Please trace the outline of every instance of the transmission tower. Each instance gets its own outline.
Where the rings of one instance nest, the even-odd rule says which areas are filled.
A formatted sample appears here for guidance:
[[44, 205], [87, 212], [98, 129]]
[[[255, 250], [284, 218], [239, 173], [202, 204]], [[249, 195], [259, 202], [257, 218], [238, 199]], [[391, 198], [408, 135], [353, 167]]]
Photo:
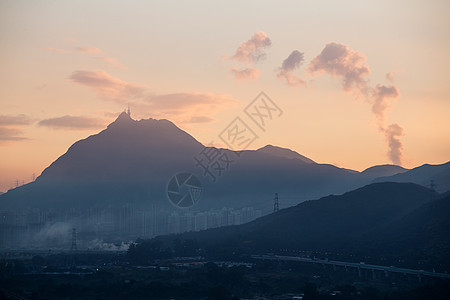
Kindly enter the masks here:
[[72, 239], [71, 250], [73, 251], [77, 250], [77, 237], [76, 228], [73, 228], [72, 231]]
[[431, 191], [430, 192], [430, 196], [431, 200], [433, 200], [435, 195], [436, 189], [436, 185], [434, 181], [435, 180], [430, 180], [430, 182], [429, 187]]
[[436, 185], [434, 181], [435, 180], [430, 180], [430, 185], [429, 186], [432, 191], [435, 191], [436, 187]]
[[279, 204], [278, 193], [275, 193], [274, 204], [274, 213], [278, 211], [279, 211]]

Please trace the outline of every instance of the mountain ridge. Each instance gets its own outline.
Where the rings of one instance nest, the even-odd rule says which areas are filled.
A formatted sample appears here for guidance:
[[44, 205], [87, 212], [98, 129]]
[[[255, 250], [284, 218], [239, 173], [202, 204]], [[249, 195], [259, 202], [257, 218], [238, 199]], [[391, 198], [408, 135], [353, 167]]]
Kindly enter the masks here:
[[[319, 164], [300, 154], [289, 149], [268, 145], [257, 150], [244, 150], [240, 157], [236, 152], [222, 148], [223, 155], [227, 155], [233, 161], [217, 175], [217, 182], [208, 177], [207, 172], [196, 163], [195, 158], [201, 157], [202, 150], [206, 148], [193, 137], [168, 120], [144, 119], [136, 121], [128, 113], [122, 112], [115, 121], [98, 133], [76, 142], [63, 154], [48, 166], [34, 182], [9, 191], [0, 197], [4, 209], [12, 209], [20, 207], [58, 207], [96, 205], [122, 205], [130, 203], [143, 208], [156, 205], [172, 210], [166, 195], [166, 186], [171, 177], [180, 172], [189, 172], [201, 179], [204, 191], [204, 195], [197, 205], [195, 209], [253, 206], [272, 198], [275, 192], [286, 197], [281, 204], [285, 207], [295, 205], [305, 200], [317, 198], [331, 194], [339, 194], [365, 185], [376, 179], [366, 169], [364, 177], [358, 172], [344, 169], [328, 164]], [[377, 170], [387, 170], [390, 175], [393, 169], [404, 170], [394, 166], [380, 166]], [[214, 166], [209, 166], [210, 170], [214, 171]]]

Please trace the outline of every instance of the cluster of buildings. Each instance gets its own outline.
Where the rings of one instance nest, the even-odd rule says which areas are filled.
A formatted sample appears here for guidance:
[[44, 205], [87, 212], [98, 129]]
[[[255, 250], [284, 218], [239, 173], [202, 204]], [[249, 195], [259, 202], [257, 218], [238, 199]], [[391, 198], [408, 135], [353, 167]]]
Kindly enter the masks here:
[[204, 230], [210, 228], [232, 225], [238, 225], [249, 222], [263, 215], [263, 212], [252, 207], [234, 208], [225, 208], [218, 210], [195, 211], [191, 210], [166, 210], [153, 206], [146, 209], [139, 209], [129, 203], [120, 207], [101, 207], [97, 206], [82, 210], [71, 209], [63, 210], [50, 209], [45, 211], [37, 209], [31, 209], [13, 212], [9, 211], [0, 211], [0, 249], [34, 248], [39, 249], [53, 248], [70, 249], [73, 237], [72, 236], [73, 229], [76, 228], [78, 249], [89, 248], [92, 240], [113, 242], [131, 241], [137, 238], [151, 238], [158, 235]]

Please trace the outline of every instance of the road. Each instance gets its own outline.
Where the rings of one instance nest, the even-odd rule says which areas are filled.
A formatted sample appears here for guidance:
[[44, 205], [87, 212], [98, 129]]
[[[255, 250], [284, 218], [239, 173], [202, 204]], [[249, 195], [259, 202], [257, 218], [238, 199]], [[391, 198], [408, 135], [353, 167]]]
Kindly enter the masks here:
[[300, 257], [290, 256], [268, 255], [252, 255], [252, 258], [257, 259], [273, 260], [286, 261], [297, 261], [309, 263], [324, 264], [336, 266], [340, 266], [371, 270], [382, 271], [387, 272], [407, 274], [411, 274], [419, 276], [426, 276], [442, 278], [450, 279], [450, 274], [433, 272], [422, 270], [409, 269], [405, 268], [401, 268], [393, 266], [389, 266], [374, 265], [362, 263], [358, 263], [338, 261], [333, 261], [326, 259], [316, 259]]

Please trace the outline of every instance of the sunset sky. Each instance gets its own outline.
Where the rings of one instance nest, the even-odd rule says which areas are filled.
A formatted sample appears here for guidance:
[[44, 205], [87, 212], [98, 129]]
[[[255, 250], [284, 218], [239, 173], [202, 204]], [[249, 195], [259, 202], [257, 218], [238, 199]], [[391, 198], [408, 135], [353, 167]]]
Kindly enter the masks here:
[[262, 90], [283, 110], [283, 115], [269, 124], [265, 132], [257, 131], [259, 137], [249, 148], [256, 149], [268, 144], [290, 148], [314, 160], [360, 171], [375, 164], [395, 163], [410, 168], [426, 163], [436, 164], [450, 161], [450, 1], [139, 1], [47, 1], [1, 0], [0, 5], [0, 83], [0, 191], [4, 192], [14, 186], [17, 179], [26, 183], [66, 151], [72, 143], [103, 130], [129, 103], [134, 119], [149, 118], [168, 119], [203, 143], [224, 146], [217, 136], [236, 116], [245, 117], [243, 110]]

